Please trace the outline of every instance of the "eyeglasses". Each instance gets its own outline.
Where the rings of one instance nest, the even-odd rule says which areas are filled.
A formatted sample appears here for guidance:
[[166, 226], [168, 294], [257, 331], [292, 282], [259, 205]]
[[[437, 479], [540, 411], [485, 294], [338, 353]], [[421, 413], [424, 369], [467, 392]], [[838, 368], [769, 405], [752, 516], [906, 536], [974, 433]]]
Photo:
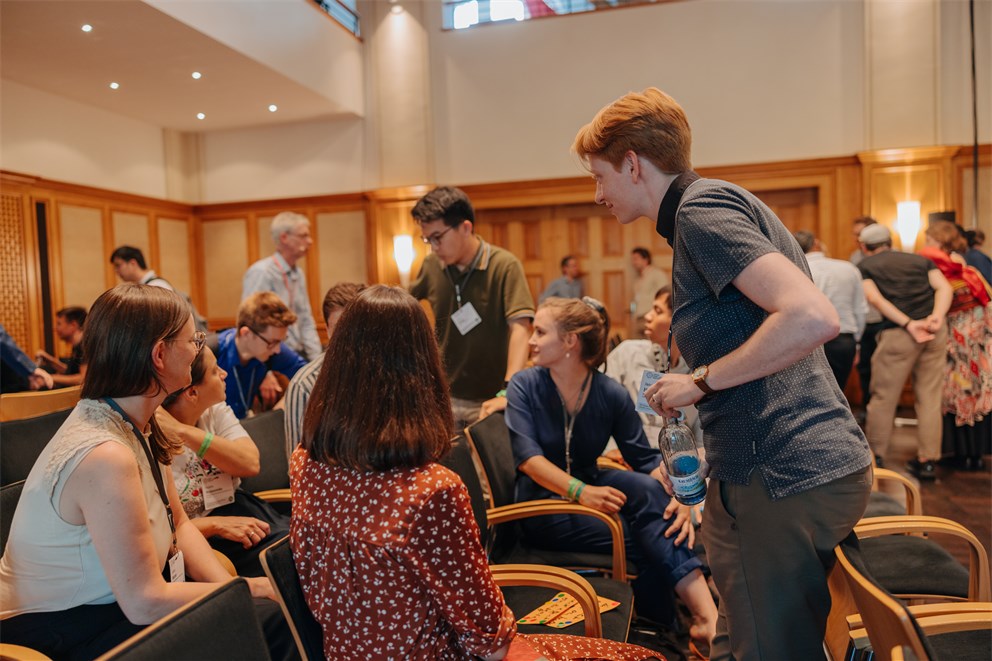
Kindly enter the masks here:
[[421, 239], [425, 244], [429, 244], [433, 247], [439, 247], [442, 239], [444, 235], [456, 228], [452, 226], [442, 231], [434, 234], [428, 237], [422, 236]]
[[[193, 337], [189, 340], [194, 346], [198, 355], [201, 352], [206, 342], [207, 334], [202, 331], [195, 331]], [[179, 338], [172, 338], [165, 341], [170, 342], [178, 341]]]
[[273, 349], [279, 346], [282, 340], [270, 340], [262, 335], [254, 329], [249, 327], [249, 330], [260, 339], [263, 340], [266, 344], [267, 349]]

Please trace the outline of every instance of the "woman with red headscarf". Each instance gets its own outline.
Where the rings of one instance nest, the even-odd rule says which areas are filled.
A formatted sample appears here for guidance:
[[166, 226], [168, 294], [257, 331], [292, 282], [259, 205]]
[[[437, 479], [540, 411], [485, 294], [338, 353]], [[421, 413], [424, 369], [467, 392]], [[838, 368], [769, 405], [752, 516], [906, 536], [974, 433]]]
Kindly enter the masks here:
[[949, 222], [931, 223], [926, 232], [926, 245], [919, 253], [934, 262], [951, 284], [954, 292], [951, 307], [948, 313], [948, 355], [943, 396], [943, 411], [945, 415], [945, 451], [951, 450], [967, 470], [980, 470], [984, 468], [982, 456], [987, 450], [989, 421], [987, 417], [992, 410], [992, 309], [989, 285], [977, 270], [966, 264], [960, 253], [968, 246], [957, 226]]

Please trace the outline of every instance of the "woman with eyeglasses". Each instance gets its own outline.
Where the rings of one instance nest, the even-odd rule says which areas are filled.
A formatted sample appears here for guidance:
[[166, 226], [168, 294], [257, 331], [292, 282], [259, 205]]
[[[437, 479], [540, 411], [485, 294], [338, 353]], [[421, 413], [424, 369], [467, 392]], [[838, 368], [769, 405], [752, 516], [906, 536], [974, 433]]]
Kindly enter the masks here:
[[[190, 385], [190, 366], [204, 345], [185, 301], [173, 292], [149, 285], [124, 284], [107, 291], [96, 300], [89, 314], [82, 348], [89, 365], [82, 387], [82, 399], [43, 451], [24, 484], [0, 566], [0, 616], [4, 642], [27, 646], [54, 658], [88, 659], [98, 656], [155, 621], [230, 579], [201, 533], [185, 515], [168, 467], [179, 447], [156, 425], [153, 415], [168, 393]], [[257, 612], [270, 637], [273, 658], [285, 658], [295, 650], [276, 603], [256, 599]], [[273, 597], [272, 587], [264, 578], [250, 578], [248, 582], [254, 597]]]
[[240, 478], [257, 475], [260, 468], [258, 449], [225, 401], [225, 381], [227, 376], [209, 347], [204, 347], [191, 366], [191, 385], [168, 396], [154, 417], [166, 435], [182, 442], [182, 451], [172, 461], [172, 474], [180, 500], [188, 516], [214, 548], [229, 558], [241, 576], [264, 576], [259, 557], [262, 550], [289, 533], [289, 517], [279, 513], [273, 506], [240, 488]]
[[[511, 379], [507, 392], [506, 419], [518, 472], [516, 492], [517, 502], [546, 498], [564, 498], [606, 513], [618, 513], [624, 523], [627, 558], [636, 565], [638, 576], [633, 584], [637, 614], [665, 627], [676, 625], [673, 592], [681, 598], [694, 619], [689, 632], [693, 644], [707, 648], [715, 632], [717, 610], [702, 573], [702, 564], [692, 551], [694, 536], [688, 508], [667, 496], [660, 477], [661, 454], [649, 445], [633, 403], [623, 387], [596, 369], [606, 359], [609, 316], [599, 302], [587, 296], [581, 300], [550, 298], [538, 307], [529, 344], [534, 367], [519, 372]], [[531, 545], [552, 550], [610, 553], [611, 538], [605, 524], [585, 515], [553, 515], [525, 520], [522, 525]], [[631, 471], [599, 469], [596, 462], [612, 436]]]
[[251, 414], [256, 397], [260, 397], [267, 409], [273, 406], [282, 395], [282, 389], [270, 372], [277, 372], [290, 379], [307, 364], [304, 358], [284, 344], [290, 326], [298, 320], [296, 315], [275, 293], [264, 291], [254, 293], [245, 298], [239, 306], [236, 327], [219, 333], [217, 337], [217, 363], [231, 377], [226, 380], [226, 401], [238, 418], [243, 419]]
[[630, 661], [658, 657], [647, 649], [612, 641], [561, 635], [517, 635], [514, 617], [492, 577], [466, 489], [456, 474], [437, 463], [450, 450], [452, 417], [448, 387], [433, 330], [417, 300], [400, 288], [377, 285], [365, 289], [343, 310], [305, 414], [303, 441], [292, 455], [291, 480], [294, 497], [290, 541], [305, 600], [323, 630], [324, 656], [330, 659], [540, 659], [604, 659]]

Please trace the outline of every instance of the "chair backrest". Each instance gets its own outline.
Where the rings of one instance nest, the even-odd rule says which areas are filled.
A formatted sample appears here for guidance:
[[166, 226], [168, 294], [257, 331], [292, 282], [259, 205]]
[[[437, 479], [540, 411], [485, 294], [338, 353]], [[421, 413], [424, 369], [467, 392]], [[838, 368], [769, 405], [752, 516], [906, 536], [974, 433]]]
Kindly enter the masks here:
[[489, 552], [491, 538], [489, 525], [486, 511], [487, 505], [477, 469], [470, 449], [466, 440], [463, 436], [459, 436], [452, 440], [451, 451], [440, 463], [457, 474], [465, 485], [469, 493], [474, 516], [480, 531], [480, 538], [484, 548]]
[[259, 475], [242, 479], [242, 488], [250, 492], [289, 488], [289, 467], [285, 449], [284, 411], [280, 409], [266, 412], [241, 420], [241, 424], [258, 447], [260, 454], [260, 470]]
[[145, 661], [149, 659], [202, 659], [206, 660], [228, 658], [244, 661], [268, 661], [270, 657], [264, 635], [256, 615], [248, 584], [243, 578], [233, 578], [214, 590], [156, 622], [100, 657], [98, 661]]
[[267, 547], [261, 554], [261, 563], [266, 575], [274, 586], [278, 601], [291, 630], [301, 657], [304, 661], [324, 659], [322, 627], [313, 616], [306, 602], [294, 562], [288, 536]]
[[874, 580], [868, 572], [863, 559], [856, 535], [852, 532], [836, 549], [837, 567], [845, 579], [856, 604], [876, 657], [881, 661], [891, 661], [894, 649], [909, 648], [917, 659], [935, 659], [935, 655], [925, 636], [919, 629], [913, 617], [904, 604], [894, 597]]
[[0, 484], [5, 485], [25, 479], [42, 451], [68, 417], [72, 410], [71, 408], [36, 417], [0, 423]]
[[465, 433], [471, 448], [483, 470], [483, 479], [487, 480], [491, 507], [497, 507], [513, 504], [516, 473], [509, 433], [503, 412], [490, 415], [466, 428]]
[[14, 514], [18, 502], [24, 485], [24, 480], [0, 487], [0, 557], [4, 553]]
[[8, 421], [32, 418], [54, 412], [73, 408], [80, 399], [81, 385], [51, 390], [14, 393], [0, 395], [0, 421]]

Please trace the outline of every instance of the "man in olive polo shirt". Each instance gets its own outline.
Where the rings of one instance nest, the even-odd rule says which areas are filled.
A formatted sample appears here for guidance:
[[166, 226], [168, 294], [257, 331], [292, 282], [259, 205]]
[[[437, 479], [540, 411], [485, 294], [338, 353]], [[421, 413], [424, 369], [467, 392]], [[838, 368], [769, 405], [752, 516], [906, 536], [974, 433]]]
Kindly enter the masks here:
[[423, 240], [432, 248], [410, 290], [415, 297], [430, 303], [435, 319], [435, 328], [450, 385], [455, 428], [459, 430], [477, 420], [484, 407], [487, 413], [504, 407], [503, 389], [510, 377], [525, 366], [528, 355], [528, 341], [534, 306], [521, 263], [514, 255], [484, 241], [474, 233], [474, 211], [466, 193], [455, 187], [439, 187], [422, 197], [413, 208], [412, 215], [420, 228]]

